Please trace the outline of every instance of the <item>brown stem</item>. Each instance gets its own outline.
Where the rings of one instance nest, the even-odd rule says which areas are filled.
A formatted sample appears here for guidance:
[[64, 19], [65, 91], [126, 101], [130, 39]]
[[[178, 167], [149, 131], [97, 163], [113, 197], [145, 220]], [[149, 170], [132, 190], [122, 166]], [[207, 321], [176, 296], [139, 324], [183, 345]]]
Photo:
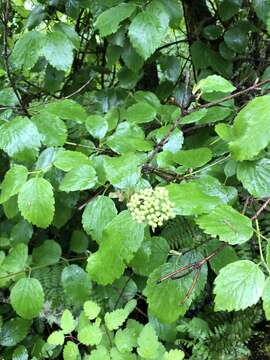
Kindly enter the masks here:
[[251, 219], [252, 220], [256, 220], [258, 217], [264, 210], [268, 205], [270, 202], [270, 197], [269, 197], [258, 210], [255, 214]]

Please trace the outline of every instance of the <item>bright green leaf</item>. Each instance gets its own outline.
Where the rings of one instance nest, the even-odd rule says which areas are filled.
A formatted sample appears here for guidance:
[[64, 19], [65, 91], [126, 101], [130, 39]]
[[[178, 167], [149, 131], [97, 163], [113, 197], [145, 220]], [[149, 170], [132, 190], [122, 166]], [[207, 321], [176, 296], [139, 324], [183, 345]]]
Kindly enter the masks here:
[[21, 165], [13, 165], [5, 174], [5, 176], [3, 181], [1, 185], [1, 188], [0, 203], [6, 202], [7, 200], [18, 193], [27, 180], [28, 175], [28, 171], [27, 168]]
[[62, 331], [53, 331], [48, 338], [47, 341], [50, 345], [63, 345], [64, 341], [64, 332]]
[[82, 344], [86, 345], [90, 346], [88, 345], [94, 346], [92, 345], [97, 345], [101, 342], [102, 336], [102, 332], [100, 328], [95, 324], [89, 324], [89, 325], [83, 328], [78, 331], [78, 339]]
[[61, 317], [61, 327], [64, 333], [64, 334], [68, 334], [72, 332], [74, 330], [75, 326], [75, 321], [71, 312], [67, 309], [65, 309]]
[[77, 167], [75, 167], [68, 172], [65, 176], [59, 187], [60, 190], [66, 192], [84, 190], [93, 188], [95, 186], [97, 178], [96, 177], [96, 173], [94, 168], [90, 165], [81, 165]]
[[95, 319], [98, 315], [101, 310], [100, 306], [98, 305], [94, 302], [90, 300], [89, 300], [85, 302], [83, 308], [84, 306], [84, 312], [87, 317], [91, 320]]
[[87, 118], [85, 122], [86, 127], [90, 134], [95, 138], [102, 139], [106, 134], [108, 130], [108, 124], [106, 120], [102, 116], [98, 115], [94, 115], [87, 117]]
[[57, 152], [54, 163], [55, 167], [56, 167], [64, 171], [69, 171], [73, 169], [74, 168], [85, 165], [91, 165], [91, 162], [86, 155], [82, 153], [77, 151], [66, 150], [62, 150], [58, 152]]
[[157, 357], [159, 344], [157, 335], [156, 334], [154, 329], [151, 324], [146, 324], [142, 330], [138, 338], [138, 350], [137, 348], [138, 353], [142, 358], [147, 359], [153, 359]]
[[11, 290], [10, 297], [11, 305], [18, 315], [25, 319], [31, 319], [35, 317], [39, 314], [42, 309], [44, 301], [44, 293], [42, 287], [40, 283], [37, 279], [31, 278], [21, 278], [15, 285]]
[[215, 299], [215, 311], [234, 311], [242, 310], [257, 303], [262, 295], [265, 282], [264, 274], [260, 269], [258, 265], [248, 260], [242, 260], [229, 264], [223, 268], [222, 268], [215, 280], [215, 285], [214, 292], [216, 296]]

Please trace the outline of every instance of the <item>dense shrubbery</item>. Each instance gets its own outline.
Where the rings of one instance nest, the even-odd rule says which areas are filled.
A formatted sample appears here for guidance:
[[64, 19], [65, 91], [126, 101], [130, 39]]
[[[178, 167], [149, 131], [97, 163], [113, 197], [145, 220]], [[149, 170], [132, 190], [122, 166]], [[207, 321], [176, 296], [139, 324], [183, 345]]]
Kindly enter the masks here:
[[[1, 191], [0, 196], [0, 298], [1, 304], [0, 357], [6, 360], [49, 359], [125, 360], [238, 359], [249, 358], [257, 335], [263, 338], [270, 315], [270, 254], [268, 205], [270, 201], [270, 96], [269, 36], [270, 26], [270, 2], [266, 0], [149, 0], [7, 0], [1, 1], [0, 122]], [[268, 356], [263, 339], [251, 358]]]

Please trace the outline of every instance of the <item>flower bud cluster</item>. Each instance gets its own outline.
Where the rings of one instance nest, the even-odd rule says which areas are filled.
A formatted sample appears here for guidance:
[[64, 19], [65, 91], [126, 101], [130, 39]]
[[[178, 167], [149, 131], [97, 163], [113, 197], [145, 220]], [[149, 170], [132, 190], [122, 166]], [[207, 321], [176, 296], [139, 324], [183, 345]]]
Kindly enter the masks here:
[[174, 203], [169, 200], [168, 190], [162, 187], [156, 187], [155, 189], [149, 188], [142, 190], [132, 195], [128, 204], [127, 205], [131, 213], [132, 217], [136, 222], [141, 223], [146, 223], [151, 226], [153, 230], [158, 226], [162, 226], [164, 222], [175, 217], [173, 210]]

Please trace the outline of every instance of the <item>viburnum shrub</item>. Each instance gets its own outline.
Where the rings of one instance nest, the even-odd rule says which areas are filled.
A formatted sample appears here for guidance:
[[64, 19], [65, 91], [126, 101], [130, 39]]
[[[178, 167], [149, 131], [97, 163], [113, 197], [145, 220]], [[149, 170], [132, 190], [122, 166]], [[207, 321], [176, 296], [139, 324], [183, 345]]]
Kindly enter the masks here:
[[270, 185], [270, 70], [269, 59], [270, 1], [212, 0], [6, 0], [0, 2], [0, 300], [0, 360], [49, 359], [80, 360], [209, 360], [264, 359], [269, 352], [267, 322], [270, 318], [270, 246], [269, 223]]

